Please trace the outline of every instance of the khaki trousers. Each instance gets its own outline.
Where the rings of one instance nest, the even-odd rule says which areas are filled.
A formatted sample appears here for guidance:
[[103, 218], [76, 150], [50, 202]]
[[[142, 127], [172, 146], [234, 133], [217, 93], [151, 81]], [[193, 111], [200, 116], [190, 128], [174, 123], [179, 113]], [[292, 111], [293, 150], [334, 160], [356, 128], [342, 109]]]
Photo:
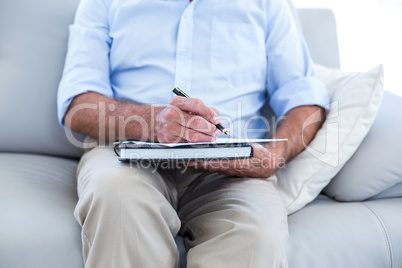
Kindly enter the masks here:
[[96, 268], [129, 268], [133, 267], [156, 268], [171, 268], [179, 266], [179, 256], [174, 237], [178, 234], [183, 235], [187, 252], [187, 267], [228, 268], [253, 268], [286, 267], [285, 246], [288, 235], [286, 210], [272, 182], [260, 179], [228, 177], [215, 173], [201, 172], [192, 168], [160, 166], [156, 168], [147, 162], [125, 163], [119, 161], [110, 147], [97, 147], [85, 153], [81, 160], [77, 172], [79, 201], [73, 214], [82, 227], [82, 238], [85, 267]]

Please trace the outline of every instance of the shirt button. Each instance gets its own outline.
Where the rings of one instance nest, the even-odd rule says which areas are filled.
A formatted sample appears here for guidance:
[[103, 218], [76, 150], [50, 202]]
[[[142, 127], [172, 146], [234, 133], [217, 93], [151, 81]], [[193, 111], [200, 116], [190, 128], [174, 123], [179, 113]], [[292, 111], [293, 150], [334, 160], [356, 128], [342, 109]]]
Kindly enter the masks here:
[[181, 53], [183, 56], [187, 55], [187, 50], [185, 49], [184, 48], [181, 52]]
[[184, 81], [181, 81], [180, 84], [180, 86], [184, 87], [186, 84]]

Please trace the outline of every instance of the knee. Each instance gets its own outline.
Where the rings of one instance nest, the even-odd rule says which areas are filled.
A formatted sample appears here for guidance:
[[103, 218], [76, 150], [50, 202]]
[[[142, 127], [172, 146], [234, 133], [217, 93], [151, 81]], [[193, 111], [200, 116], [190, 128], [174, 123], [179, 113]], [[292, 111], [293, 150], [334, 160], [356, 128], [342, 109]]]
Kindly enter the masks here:
[[283, 225], [285, 226], [277, 226], [273, 227], [261, 226], [260, 228], [256, 228], [252, 231], [252, 235], [258, 243], [257, 244], [261, 246], [261, 248], [267, 249], [268, 248], [275, 251], [275, 250], [279, 250], [280, 251], [284, 250], [288, 236], [288, 230], [287, 225]]
[[93, 191], [101, 196], [120, 196], [124, 191], [126, 189], [132, 184], [131, 179], [128, 175], [122, 172], [118, 172], [112, 169], [104, 170], [99, 173], [97, 178], [93, 182]]
[[85, 174], [86, 178], [79, 178], [79, 193], [80, 201], [88, 203], [85, 206], [88, 207], [89, 203], [96, 204], [101, 207], [115, 207], [130, 203], [134, 205], [143, 202], [151, 195], [156, 195], [161, 193], [151, 183], [149, 178], [145, 178], [145, 176], [136, 170], [116, 168], [100, 168], [92, 171], [90, 174]]
[[248, 237], [255, 248], [255, 250], [260, 251], [270, 259], [280, 256], [284, 256], [285, 252], [286, 243], [288, 238], [288, 231], [287, 216], [281, 217], [277, 215], [279, 217], [266, 217], [262, 216], [255, 221], [255, 224], [250, 227], [246, 232], [246, 237]]
[[86, 181], [87, 185], [83, 185], [83, 192], [87, 192], [85, 193], [90, 194], [95, 198], [98, 199], [122, 197], [122, 195], [129, 185], [129, 179], [120, 172], [116, 172], [116, 170], [110, 169], [99, 169], [101, 170], [95, 171], [91, 174], [91, 178]]

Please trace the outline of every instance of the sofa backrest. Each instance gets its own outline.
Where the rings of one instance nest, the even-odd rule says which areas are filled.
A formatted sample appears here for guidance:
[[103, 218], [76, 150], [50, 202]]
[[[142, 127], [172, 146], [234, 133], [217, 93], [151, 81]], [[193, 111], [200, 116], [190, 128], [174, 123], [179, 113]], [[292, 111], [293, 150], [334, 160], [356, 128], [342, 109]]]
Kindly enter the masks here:
[[[0, 0], [0, 7], [0, 142], [0, 152], [15, 152], [36, 153], [60, 156], [79, 157], [82, 153], [81, 149], [71, 144], [63, 128], [59, 126], [56, 114], [56, 99], [58, 84], [61, 77], [66, 53], [68, 37], [68, 25], [72, 23], [79, 0], [39, 0], [35, 1], [19, 0]], [[78, 135], [78, 140], [82, 140], [84, 136]], [[335, 33], [334, 29], [327, 30]], [[303, 29], [304, 33], [310, 29]], [[319, 59], [314, 59], [319, 63]], [[310, 23], [306, 26], [311, 27]]]
[[330, 9], [298, 9], [297, 12], [303, 34], [309, 48], [313, 61], [327, 67], [339, 69], [340, 67], [340, 58], [338, 44], [337, 30], [335, 15]]
[[39, 0], [35, 1], [13, 0], [0, 0], [0, 7], [0, 141], [0, 151], [36, 153], [73, 157], [79, 157], [82, 152], [79, 148], [72, 146], [67, 139], [63, 128], [59, 126], [56, 113], [56, 97], [58, 85], [62, 72], [66, 52], [68, 37], [68, 25], [72, 23], [79, 0]]

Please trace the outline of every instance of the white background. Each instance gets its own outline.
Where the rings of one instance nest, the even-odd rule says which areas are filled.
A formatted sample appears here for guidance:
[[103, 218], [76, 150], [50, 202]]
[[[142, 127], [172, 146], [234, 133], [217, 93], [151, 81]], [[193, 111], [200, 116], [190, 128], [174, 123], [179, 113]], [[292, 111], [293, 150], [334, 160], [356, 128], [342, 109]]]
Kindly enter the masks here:
[[383, 64], [385, 71], [385, 89], [398, 95], [402, 96], [402, 0], [292, 0], [297, 8], [329, 8], [333, 10], [336, 16], [341, 64], [342, 71], [366, 71], [379, 64]]

